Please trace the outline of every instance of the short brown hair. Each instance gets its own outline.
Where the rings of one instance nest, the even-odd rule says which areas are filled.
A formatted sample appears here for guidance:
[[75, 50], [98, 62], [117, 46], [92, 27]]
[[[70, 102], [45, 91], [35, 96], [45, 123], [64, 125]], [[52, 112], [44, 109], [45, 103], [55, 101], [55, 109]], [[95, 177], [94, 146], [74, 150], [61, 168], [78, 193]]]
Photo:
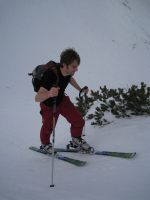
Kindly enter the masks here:
[[80, 64], [80, 58], [79, 54], [74, 50], [76, 49], [71, 48], [67, 48], [69, 49], [66, 49], [61, 53], [60, 58], [60, 63], [63, 64], [69, 65], [70, 64], [75, 60], [77, 60], [78, 64]]

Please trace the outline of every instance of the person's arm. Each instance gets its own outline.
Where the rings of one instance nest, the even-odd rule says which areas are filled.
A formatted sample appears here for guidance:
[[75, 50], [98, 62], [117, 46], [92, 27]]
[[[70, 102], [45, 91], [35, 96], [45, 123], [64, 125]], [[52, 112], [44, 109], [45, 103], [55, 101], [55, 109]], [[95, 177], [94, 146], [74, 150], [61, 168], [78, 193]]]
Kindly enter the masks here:
[[80, 93], [83, 92], [87, 94], [89, 90], [87, 86], [86, 86], [82, 88], [81, 88], [73, 77], [71, 77], [70, 82], [70, 84], [80, 92]]
[[43, 87], [40, 87], [40, 88], [35, 97], [35, 101], [38, 102], [42, 102], [48, 99], [48, 98], [58, 96], [59, 88], [57, 87], [52, 87], [49, 91]]
[[71, 77], [70, 82], [70, 84], [80, 92], [81, 90], [81, 88], [73, 77]]

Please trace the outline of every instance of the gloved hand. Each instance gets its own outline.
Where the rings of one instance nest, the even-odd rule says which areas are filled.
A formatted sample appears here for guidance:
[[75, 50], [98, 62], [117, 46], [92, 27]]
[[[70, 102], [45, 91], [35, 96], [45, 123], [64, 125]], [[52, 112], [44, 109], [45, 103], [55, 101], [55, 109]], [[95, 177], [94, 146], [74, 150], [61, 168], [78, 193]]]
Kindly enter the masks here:
[[80, 90], [79, 94], [79, 98], [82, 99], [84, 95], [85, 96], [86, 96], [89, 90], [87, 86], [85, 86]]

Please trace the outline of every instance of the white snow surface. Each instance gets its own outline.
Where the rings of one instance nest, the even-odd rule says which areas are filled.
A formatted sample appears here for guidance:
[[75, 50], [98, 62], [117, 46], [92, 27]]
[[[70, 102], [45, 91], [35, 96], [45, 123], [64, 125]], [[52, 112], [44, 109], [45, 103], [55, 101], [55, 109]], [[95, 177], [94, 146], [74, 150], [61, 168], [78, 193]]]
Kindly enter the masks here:
[[[50, 189], [51, 179], [51, 157], [33, 152], [27, 148], [31, 145], [40, 145], [39, 132], [41, 125], [41, 118], [38, 104], [34, 102], [34, 94], [31, 83], [31, 79], [27, 75], [36, 65], [44, 63], [52, 59], [59, 61], [59, 55], [64, 48], [73, 47], [78, 51], [81, 57], [81, 64], [75, 77], [81, 86], [87, 85], [91, 89], [96, 90], [105, 84], [109, 87], [113, 88], [118, 87], [126, 88], [133, 84], [139, 84], [142, 80], [148, 85], [150, 85], [150, 0], [75, 0], [42, 0], [0, 0], [0, 59], [1, 63], [0, 70], [0, 90], [1, 94], [0, 101], [0, 200], [48, 200], [134, 200], [150, 200], [150, 152], [149, 148], [150, 134], [150, 118], [145, 116], [141, 117], [133, 117], [129, 119], [113, 119], [113, 123], [102, 128], [92, 127], [87, 121], [85, 128], [85, 138], [96, 150], [104, 150], [128, 152], [137, 151], [137, 156], [131, 160], [102, 156], [95, 156], [67, 153], [62, 154], [74, 158], [87, 161], [87, 165], [83, 167], [77, 167], [65, 162], [55, 159], [54, 179], [55, 187]], [[69, 131], [69, 125], [64, 118], [60, 117], [56, 129], [55, 147], [64, 147], [71, 138]], [[75, 89], [69, 86], [66, 91], [74, 103], [78, 93]]]

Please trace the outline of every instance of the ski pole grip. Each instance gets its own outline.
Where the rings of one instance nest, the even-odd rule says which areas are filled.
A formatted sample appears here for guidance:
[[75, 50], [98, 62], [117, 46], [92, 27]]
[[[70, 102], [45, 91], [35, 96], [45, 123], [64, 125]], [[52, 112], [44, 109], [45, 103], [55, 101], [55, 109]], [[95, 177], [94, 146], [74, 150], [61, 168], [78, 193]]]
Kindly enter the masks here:
[[86, 98], [86, 93], [83, 94], [84, 90], [89, 89], [87, 88], [89, 87], [85, 86], [80, 90], [79, 94], [79, 98], [82, 99], [84, 95]]

